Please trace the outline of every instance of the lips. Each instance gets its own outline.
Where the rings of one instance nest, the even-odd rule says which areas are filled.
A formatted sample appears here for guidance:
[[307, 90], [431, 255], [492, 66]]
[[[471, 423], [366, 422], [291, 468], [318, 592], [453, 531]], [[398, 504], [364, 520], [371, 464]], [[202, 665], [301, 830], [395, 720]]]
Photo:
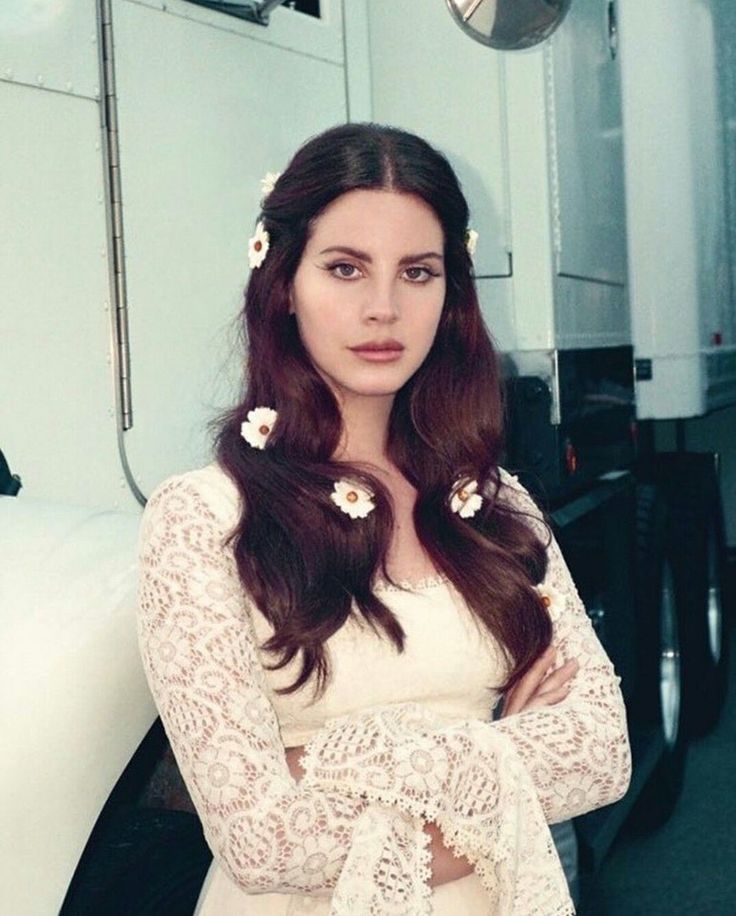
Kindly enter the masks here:
[[356, 352], [400, 352], [404, 350], [404, 345], [395, 340], [392, 340], [368, 342], [349, 348]]

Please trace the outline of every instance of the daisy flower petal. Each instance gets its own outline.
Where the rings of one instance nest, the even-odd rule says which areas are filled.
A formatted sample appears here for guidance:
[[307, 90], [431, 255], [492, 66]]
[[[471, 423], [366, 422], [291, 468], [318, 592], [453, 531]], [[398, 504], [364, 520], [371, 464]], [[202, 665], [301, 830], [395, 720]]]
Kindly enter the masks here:
[[264, 449], [277, 418], [277, 413], [274, 409], [267, 407], [258, 407], [248, 412], [246, 421], [241, 424], [241, 435], [248, 444], [255, 448]]
[[566, 598], [564, 594], [550, 585], [542, 583], [536, 586], [537, 591], [543, 604], [546, 608], [552, 621], [557, 621], [564, 610], [566, 606]]
[[261, 197], [264, 201], [273, 190], [281, 174], [280, 172], [269, 172], [261, 179]]
[[475, 515], [482, 505], [483, 499], [481, 495], [477, 493], [478, 485], [477, 480], [466, 480], [458, 482], [455, 486], [451, 495], [450, 506], [451, 510], [462, 518], [469, 518]]
[[260, 267], [264, 260], [269, 249], [270, 241], [269, 235], [264, 226], [263, 222], [259, 221], [256, 227], [254, 235], [249, 239], [248, 248], [249, 268], [254, 269]]
[[345, 513], [354, 519], [359, 518], [365, 518], [375, 507], [373, 500], [373, 494], [352, 481], [342, 479], [335, 482], [331, 497], [332, 501]]
[[467, 230], [465, 237], [465, 242], [467, 250], [471, 258], [475, 256], [479, 234], [477, 231], [471, 228]]

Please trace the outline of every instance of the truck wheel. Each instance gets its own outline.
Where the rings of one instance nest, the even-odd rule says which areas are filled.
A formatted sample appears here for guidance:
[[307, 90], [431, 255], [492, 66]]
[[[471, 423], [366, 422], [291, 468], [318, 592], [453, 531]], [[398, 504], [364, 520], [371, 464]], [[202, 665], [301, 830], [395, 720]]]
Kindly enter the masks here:
[[729, 641], [725, 636], [723, 585], [725, 570], [725, 535], [715, 459], [713, 454], [681, 453], [661, 457], [667, 459], [662, 470], [662, 482], [666, 492], [670, 522], [668, 527], [667, 552], [673, 570], [676, 600], [682, 627], [681, 638], [684, 679], [683, 707], [686, 731], [693, 736], [703, 736], [717, 724], [724, 703], [729, 659]]
[[637, 688], [631, 707], [631, 715], [638, 723], [661, 731], [664, 741], [663, 752], [643, 788], [632, 814], [632, 823], [641, 830], [653, 829], [665, 822], [672, 812], [682, 790], [687, 748], [682, 699], [683, 683], [680, 646], [681, 622], [675, 595], [673, 572], [665, 553], [667, 519], [666, 505], [660, 490], [652, 484], [640, 484], [637, 489], [637, 542], [636, 587], [638, 626], [638, 649]]
[[59, 916], [88, 916], [92, 914], [116, 916], [192, 916], [212, 856], [204, 840], [199, 821], [194, 815], [179, 811], [139, 808], [126, 805], [114, 812], [95, 831], [94, 844], [86, 850]]

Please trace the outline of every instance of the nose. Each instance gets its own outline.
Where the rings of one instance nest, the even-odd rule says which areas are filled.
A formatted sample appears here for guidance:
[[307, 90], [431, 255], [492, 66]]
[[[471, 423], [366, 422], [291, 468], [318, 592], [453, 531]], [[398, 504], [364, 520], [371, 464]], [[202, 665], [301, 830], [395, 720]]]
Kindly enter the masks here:
[[377, 283], [371, 290], [363, 308], [363, 317], [365, 321], [376, 323], [393, 323], [399, 318], [398, 293], [391, 283]]

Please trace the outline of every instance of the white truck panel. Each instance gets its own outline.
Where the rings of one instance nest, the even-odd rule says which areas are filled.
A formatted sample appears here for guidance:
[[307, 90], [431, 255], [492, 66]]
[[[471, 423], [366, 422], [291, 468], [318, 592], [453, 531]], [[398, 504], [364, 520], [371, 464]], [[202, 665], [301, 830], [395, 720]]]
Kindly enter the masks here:
[[34, 0], [33, 4], [25, 0], [4, 0], [0, 5], [0, 79], [93, 99], [99, 96], [98, 39], [95, 0]]
[[[0, 873], [2, 912], [16, 916], [47, 916], [58, 913], [82, 852], [103, 804], [156, 716], [139, 657], [135, 628], [136, 584], [136, 545], [140, 514], [98, 511], [67, 505], [65, 492], [60, 492], [61, 502], [38, 501], [24, 494], [21, 498], [0, 497], [0, 593], [4, 597], [0, 626], [0, 655], [3, 746], [11, 752], [0, 755], [0, 809], [3, 813]], [[95, 463], [89, 457], [83, 467], [86, 472]]]
[[[626, 282], [626, 255], [620, 69], [615, 55], [616, 41], [613, 21], [609, 35], [608, 0], [590, 0], [576, 3], [562, 27], [553, 35], [548, 52], [550, 72], [550, 122], [557, 247], [557, 270], [559, 274], [623, 286]], [[603, 315], [602, 331], [608, 322]], [[619, 325], [623, 316], [617, 315]]]
[[[724, 153], [724, 107], [728, 100], [728, 85], [717, 77], [719, 45], [714, 38], [713, 3], [619, 0], [621, 22], [628, 229], [633, 338], [637, 358], [651, 360], [652, 378], [638, 382], [637, 416], [658, 419], [694, 416], [736, 401], [736, 324], [730, 267], [726, 159]], [[688, 387], [688, 382], [698, 383], [696, 391]]]
[[0, 427], [3, 433], [2, 448], [23, 479], [27, 494], [92, 506], [135, 506], [119, 466], [110, 360], [109, 277], [98, 103], [84, 98], [5, 82], [0, 87], [0, 195], [7, 241], [0, 246], [0, 293], [4, 315], [3, 350], [0, 362]]
[[578, 0], [549, 42], [525, 52], [505, 54], [505, 99], [512, 236], [514, 338], [498, 337], [502, 349], [513, 353], [626, 345], [631, 339], [626, 280], [626, 247], [623, 194], [621, 187], [622, 156], [618, 64], [609, 54], [605, 3], [600, 0]]

